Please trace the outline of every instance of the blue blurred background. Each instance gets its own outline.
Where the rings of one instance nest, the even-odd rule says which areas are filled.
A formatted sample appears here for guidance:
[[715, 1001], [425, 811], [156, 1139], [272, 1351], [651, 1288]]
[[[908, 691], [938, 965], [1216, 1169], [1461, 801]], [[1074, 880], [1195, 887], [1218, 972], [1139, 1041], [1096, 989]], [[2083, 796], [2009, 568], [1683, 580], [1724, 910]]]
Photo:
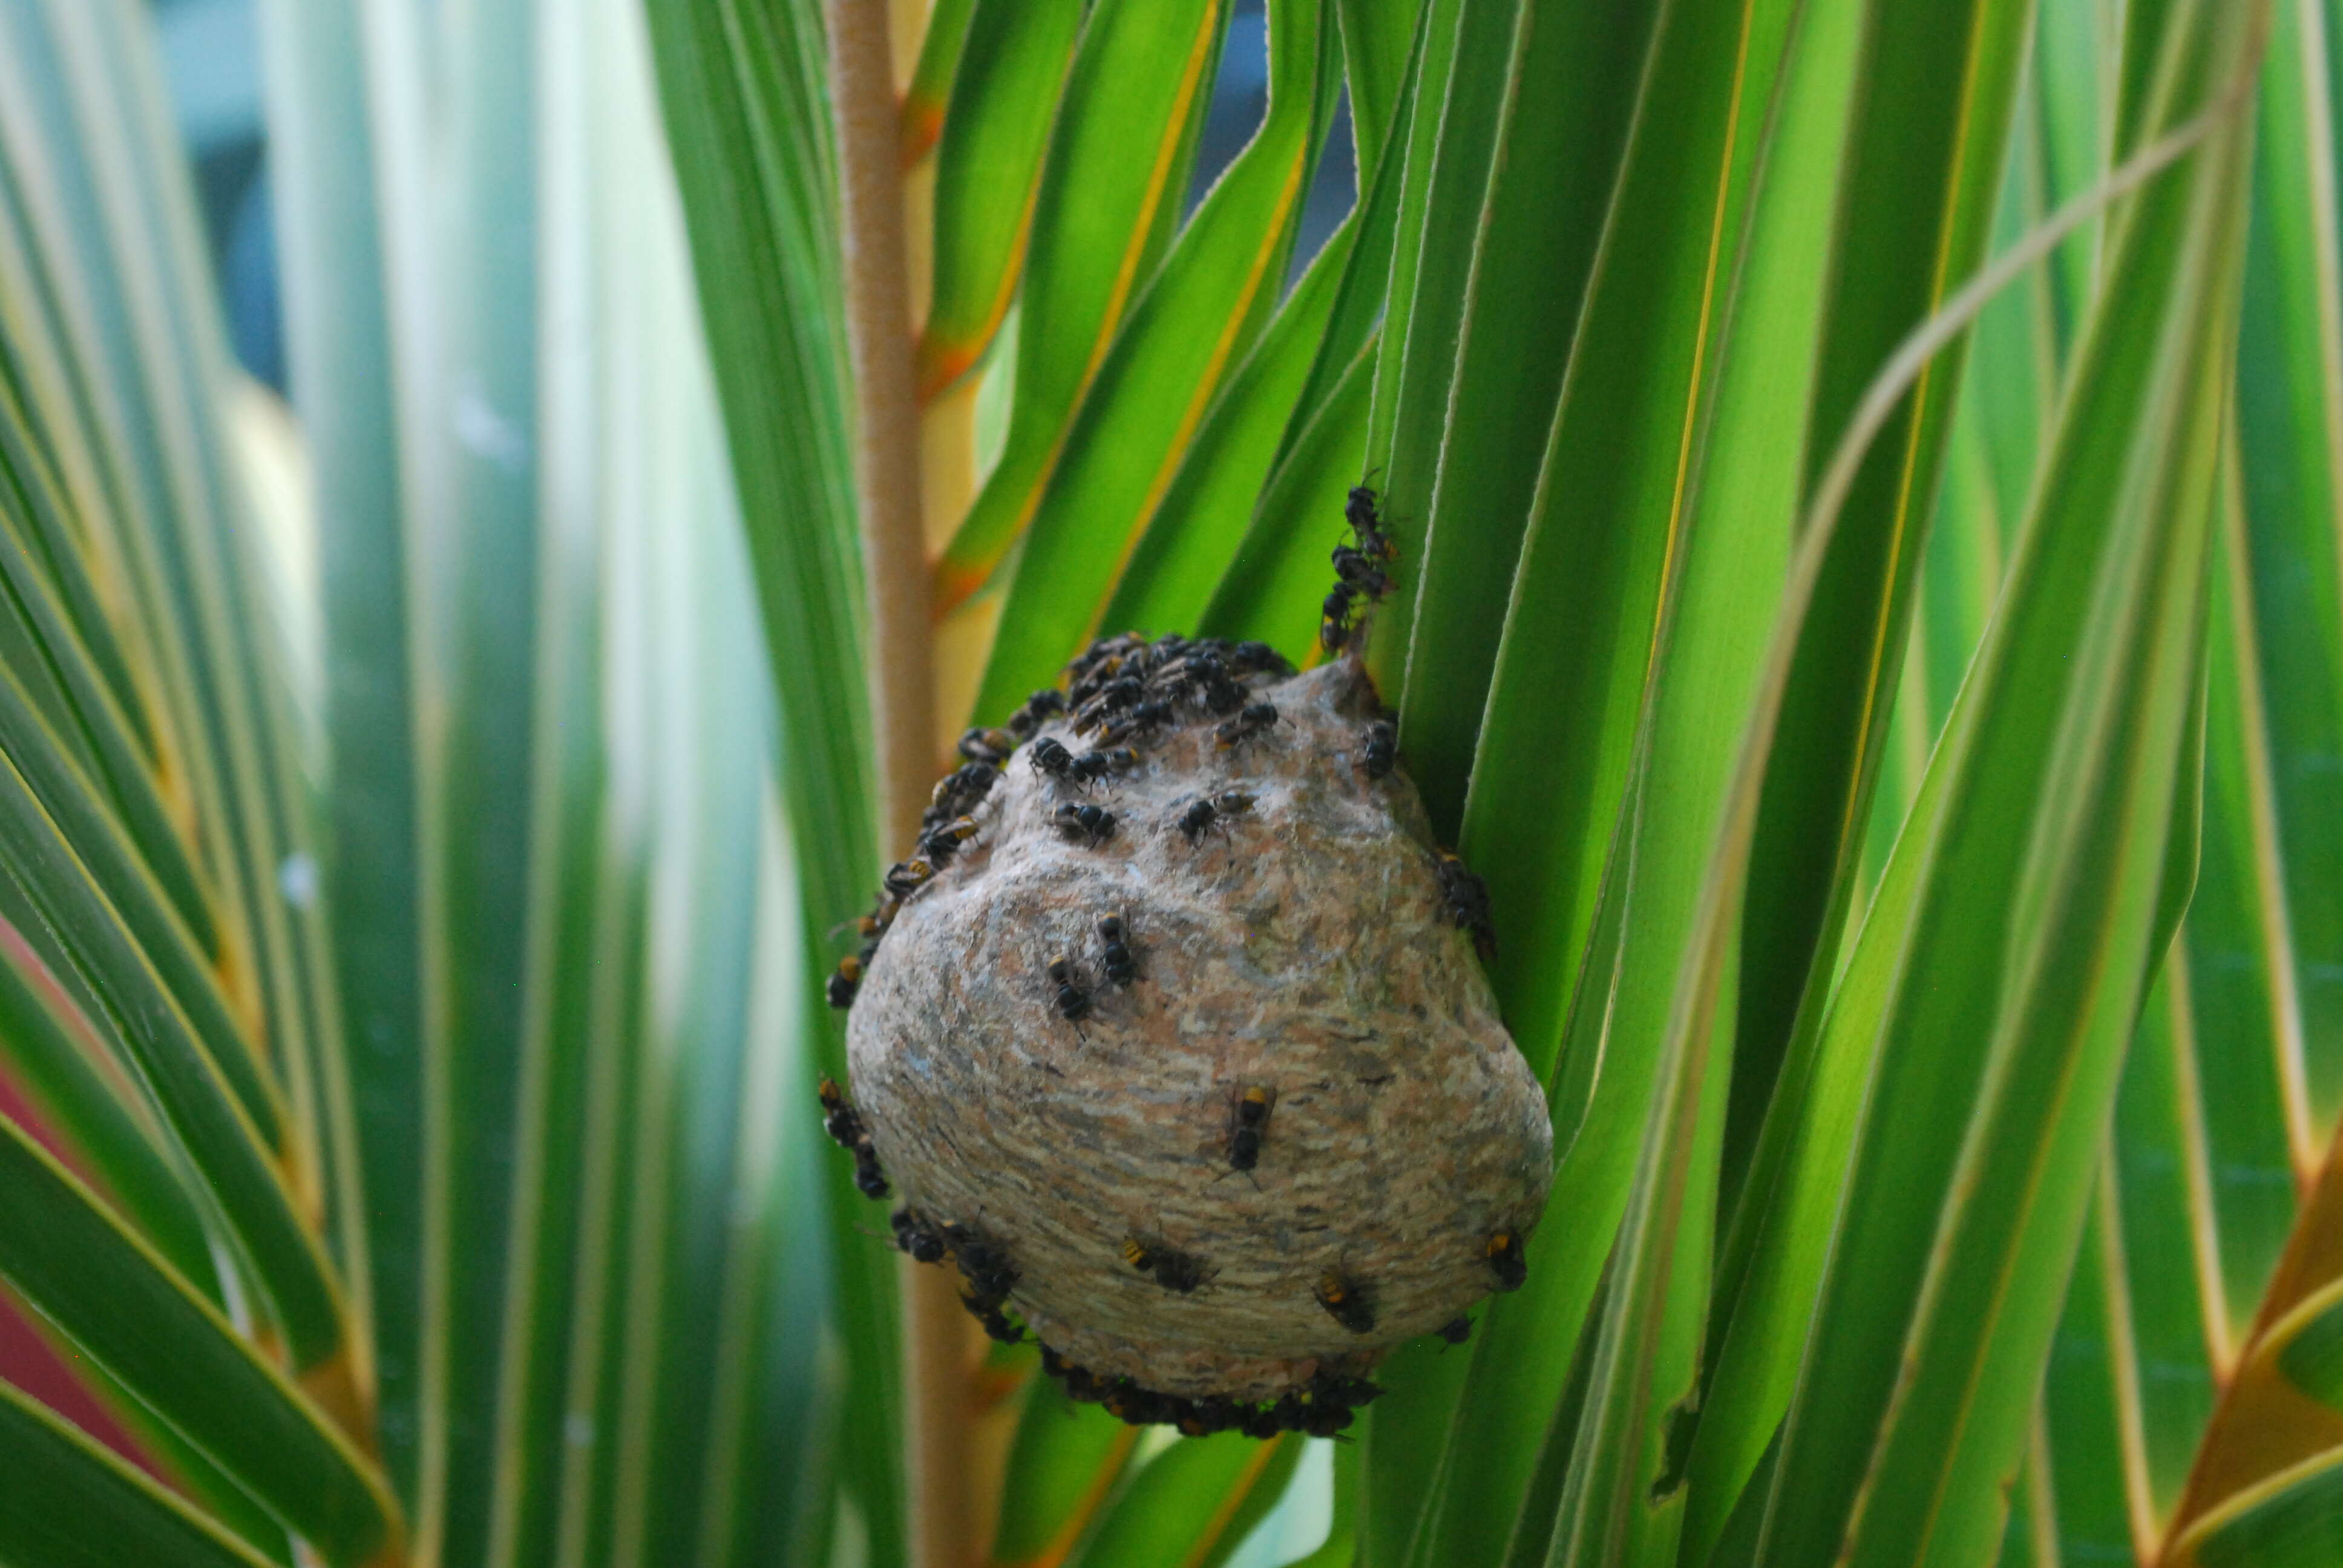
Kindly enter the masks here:
[[173, 99], [193, 165], [216, 276], [219, 280], [235, 349], [245, 367], [260, 380], [282, 391], [285, 369], [262, 116], [258, 49], [253, 0], [156, 0], [154, 5]]

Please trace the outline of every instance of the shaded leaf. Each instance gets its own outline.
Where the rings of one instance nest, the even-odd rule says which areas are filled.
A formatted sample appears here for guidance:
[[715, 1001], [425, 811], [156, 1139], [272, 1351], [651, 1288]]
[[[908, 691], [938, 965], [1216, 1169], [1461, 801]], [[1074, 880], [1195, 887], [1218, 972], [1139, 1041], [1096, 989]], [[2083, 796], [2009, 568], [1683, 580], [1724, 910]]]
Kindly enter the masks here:
[[988, 1561], [1003, 1568], [1063, 1563], [1095, 1520], [1129, 1461], [1139, 1434], [1096, 1405], [1070, 1402], [1055, 1379], [1039, 1375], [1030, 1379], [1012, 1443], [1001, 1498], [1000, 1520]]
[[1227, 1432], [1215, 1437], [1179, 1440], [1127, 1479], [1071, 1563], [1094, 1568], [1212, 1568], [1238, 1546], [1253, 1525], [1277, 1502], [1299, 1461], [1303, 1441], [1291, 1433], [1264, 1442]]
[[393, 1537], [396, 1510], [380, 1478], [324, 1416], [236, 1333], [227, 1321], [117, 1221], [94, 1196], [11, 1121], [0, 1123], [0, 1271], [75, 1343], [337, 1564], [365, 1562]]
[[0, 1384], [0, 1553], [28, 1568], [112, 1568], [130, 1561], [163, 1568], [264, 1568], [268, 1561], [207, 1522], [151, 1482], [5, 1384]]
[[[1397, 693], [1402, 738], [1436, 833], [1452, 839], [1457, 830], [1514, 570], [1583, 307], [1635, 115], [1649, 111], [1646, 58], [1666, 8], [1624, 0], [1593, 5], [1523, 0], [1515, 7], [1466, 0], [1433, 186], [1392, 447], [1387, 509], [1402, 552], [1399, 594], [1381, 615], [1369, 654], [1385, 691]], [[1482, 133], [1465, 95], [1496, 95], [1495, 122]], [[1428, 482], [1413, 471], [1436, 452], [1436, 472]], [[1426, 298], [1426, 286], [1456, 294]]]

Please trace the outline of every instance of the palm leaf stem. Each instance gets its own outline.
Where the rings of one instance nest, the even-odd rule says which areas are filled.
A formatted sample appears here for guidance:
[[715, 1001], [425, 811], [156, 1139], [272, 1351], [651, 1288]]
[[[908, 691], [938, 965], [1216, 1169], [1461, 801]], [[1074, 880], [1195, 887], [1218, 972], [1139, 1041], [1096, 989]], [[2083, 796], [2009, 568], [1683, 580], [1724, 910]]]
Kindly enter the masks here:
[[2161, 1565], [2190, 1562], [2196, 1542], [2191, 1528], [2229, 1496], [2299, 1460], [2286, 1445], [2316, 1441], [2320, 1425], [2286, 1418], [2294, 1412], [2286, 1402], [2282, 1379], [2245, 1375], [2292, 1311], [2336, 1278], [2343, 1241], [2343, 1127], [2338, 1127], [2305, 1200], [2255, 1318], [2221, 1385], [2217, 1403], [2203, 1432], [2185, 1490], [2169, 1523], [2139, 1560]]
[[[888, 7], [849, 0], [828, 0], [825, 10], [838, 153], [848, 341], [854, 379], [854, 475], [866, 583], [870, 687], [883, 827], [888, 843], [909, 844], [914, 837], [931, 769], [934, 701], [920, 483], [920, 420], [914, 386], [898, 125]], [[967, 1390], [959, 1352], [963, 1342], [961, 1311], [941, 1270], [915, 1271], [906, 1259], [901, 1275], [906, 1442], [911, 1561], [923, 1568], [958, 1562], [968, 1538], [970, 1500], [962, 1454]]]

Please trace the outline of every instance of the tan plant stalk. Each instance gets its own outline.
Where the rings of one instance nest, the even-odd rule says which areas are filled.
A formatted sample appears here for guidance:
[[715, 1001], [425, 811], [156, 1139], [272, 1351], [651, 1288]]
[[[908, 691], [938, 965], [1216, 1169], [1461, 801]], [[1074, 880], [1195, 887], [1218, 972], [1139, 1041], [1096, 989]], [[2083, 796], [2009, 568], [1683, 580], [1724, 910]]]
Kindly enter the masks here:
[[[879, 0], [828, 0], [826, 9], [832, 106], [839, 151], [849, 342], [855, 380], [855, 472], [869, 615], [870, 678], [884, 840], [890, 847], [911, 843], [932, 773], [933, 691], [930, 648], [929, 588], [920, 495], [920, 419], [915, 395], [889, 7]], [[944, 1271], [915, 1271], [906, 1258], [901, 1275], [910, 1559], [921, 1568], [949, 1568], [972, 1555], [965, 1456], [969, 1390], [960, 1360], [965, 1320]]]

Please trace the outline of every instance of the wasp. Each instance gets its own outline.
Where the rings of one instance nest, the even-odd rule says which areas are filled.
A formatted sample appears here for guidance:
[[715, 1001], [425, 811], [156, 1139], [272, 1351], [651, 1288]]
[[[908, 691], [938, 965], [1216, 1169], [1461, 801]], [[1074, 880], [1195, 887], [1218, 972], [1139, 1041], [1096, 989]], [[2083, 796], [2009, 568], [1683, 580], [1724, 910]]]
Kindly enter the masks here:
[[1238, 716], [1221, 724], [1215, 729], [1216, 747], [1220, 749], [1229, 749], [1262, 736], [1280, 720], [1274, 704], [1261, 700], [1245, 706]]
[[1368, 1378], [1322, 1369], [1304, 1387], [1304, 1395], [1317, 1402], [1335, 1404], [1354, 1408], [1371, 1403], [1387, 1391]]
[[1059, 807], [1053, 817], [1054, 825], [1067, 836], [1082, 839], [1092, 847], [1101, 844], [1113, 836], [1116, 823], [1112, 813], [1096, 805], [1078, 805], [1069, 802]]
[[1107, 980], [1112, 984], [1127, 987], [1138, 979], [1138, 970], [1128, 943], [1125, 924], [1121, 915], [1111, 913], [1099, 917], [1096, 929], [1102, 943], [1101, 967]]
[[1126, 646], [1132, 640], [1129, 634], [1121, 634], [1113, 638], [1096, 639], [1065, 666], [1062, 673], [1069, 681], [1077, 679], [1102, 658]]
[[1102, 665], [1127, 656], [1145, 645], [1145, 639], [1133, 633], [1126, 632], [1095, 641], [1066, 667], [1065, 673], [1069, 681], [1076, 681], [1095, 671]]
[[1373, 558], [1387, 563], [1397, 559], [1397, 549], [1383, 534], [1377, 491], [1363, 483], [1350, 489], [1345, 501], [1345, 519], [1358, 539], [1361, 552]]
[[1111, 717], [1136, 705], [1145, 699], [1146, 684], [1136, 676], [1125, 675], [1105, 684], [1076, 710], [1074, 722], [1077, 730], [1085, 733], [1102, 728]]
[[871, 911], [864, 915], [853, 917], [830, 929], [830, 935], [834, 937], [840, 932], [850, 929], [872, 947], [891, 924], [900, 907], [900, 900], [882, 893], [875, 902]]
[[1098, 739], [1101, 746], [1112, 747], [1132, 739], [1142, 738], [1173, 720], [1174, 716], [1172, 704], [1158, 698], [1140, 703], [1117, 717], [1099, 732]]
[[933, 863], [923, 858], [915, 858], [891, 867], [883, 880], [885, 890], [899, 900], [905, 899], [933, 878], [935, 871]]
[[1165, 1289], [1182, 1294], [1193, 1293], [1207, 1279], [1207, 1271], [1202, 1261], [1192, 1255], [1166, 1247], [1156, 1249], [1153, 1271], [1158, 1283]]
[[1106, 759], [1106, 753], [1095, 749], [1077, 755], [1071, 765], [1067, 780], [1087, 790], [1109, 776], [1112, 769]]
[[1328, 593], [1322, 604], [1321, 644], [1323, 650], [1330, 655], [1339, 653], [1349, 644], [1353, 629], [1352, 617], [1354, 607], [1354, 597], [1347, 588], [1339, 585]]
[[1236, 711], [1244, 702], [1245, 691], [1218, 651], [1207, 648], [1192, 653], [1169, 673], [1176, 679], [1178, 695], [1217, 716]]
[[1036, 773], [1062, 783], [1071, 781], [1073, 768], [1073, 756], [1062, 744], [1051, 738], [1044, 737], [1035, 740], [1027, 749], [1030, 765]]
[[837, 969], [827, 981], [827, 998], [830, 1007], [841, 1010], [851, 1008], [862, 977], [864, 960], [858, 955], [848, 955], [840, 959]]
[[1095, 668], [1087, 676], [1071, 686], [1068, 692], [1069, 715], [1077, 715], [1107, 687], [1121, 678], [1128, 666], [1127, 660], [1120, 656], [1106, 661]]
[[1152, 679], [1182, 687], [1207, 678], [1215, 669], [1225, 676], [1228, 669], [1225, 656], [1230, 645], [1219, 639], [1206, 639], [1185, 647], [1178, 655], [1153, 671]]
[[1234, 678], [1221, 677], [1203, 680], [1196, 689], [1197, 701], [1208, 713], [1217, 717], [1237, 712], [1245, 703], [1246, 690]]
[[1060, 1016], [1079, 1028], [1080, 1021], [1090, 1015], [1091, 1009], [1091, 993], [1074, 979], [1069, 959], [1061, 956], [1051, 960], [1046, 970], [1050, 982], [1054, 988], [1052, 1004]]
[[1318, 1437], [1332, 1437], [1351, 1425], [1355, 1418], [1351, 1402], [1331, 1393], [1322, 1387], [1322, 1379], [1313, 1379], [1312, 1382], [1282, 1396], [1270, 1408], [1279, 1429]]
[[1216, 718], [1224, 718], [1244, 707], [1244, 687], [1232, 679], [1215, 679], [1206, 684], [1199, 696], [1205, 711]]
[[1353, 1423], [1355, 1417], [1353, 1409], [1339, 1405], [1316, 1405], [1308, 1409], [1295, 1429], [1311, 1437], [1332, 1438]]
[[1526, 1263], [1523, 1241], [1518, 1231], [1507, 1229], [1493, 1232], [1484, 1243], [1484, 1258], [1496, 1279], [1500, 1290], [1510, 1292], [1520, 1288], [1526, 1279]]
[[971, 817], [961, 816], [924, 834], [919, 842], [921, 858], [937, 866], [944, 865], [970, 839], [978, 833], [978, 826]]
[[958, 750], [967, 760], [995, 766], [1004, 762], [1021, 743], [1019, 736], [1005, 729], [973, 728], [963, 733], [958, 743]]
[[932, 829], [972, 811], [981, 802], [999, 778], [999, 770], [990, 763], [973, 762], [963, 766], [939, 781], [931, 794], [930, 802], [922, 816], [922, 829]]
[[1375, 1323], [1375, 1315], [1362, 1286], [1351, 1280], [1341, 1270], [1330, 1268], [1323, 1272], [1314, 1290], [1317, 1302], [1345, 1329], [1356, 1335], [1372, 1332]]
[[1332, 549], [1331, 557], [1339, 584], [1355, 597], [1377, 602], [1387, 596], [1393, 586], [1391, 578], [1362, 550], [1347, 545], [1337, 545]]
[[866, 1130], [859, 1142], [851, 1146], [855, 1161], [855, 1182], [860, 1191], [867, 1198], [877, 1200], [887, 1198], [890, 1190], [872, 1143]]
[[1241, 1424], [1242, 1412], [1235, 1401], [1224, 1395], [1209, 1395], [1193, 1402], [1176, 1424], [1183, 1436], [1202, 1437], [1234, 1429]]
[[[1070, 709], [1078, 709], [1104, 688], [1132, 669], [1137, 646], [1127, 639], [1116, 639], [1123, 645], [1112, 651], [1100, 655], [1103, 644], [1093, 645], [1092, 654], [1100, 656], [1085, 666], [1069, 666], [1068, 699]], [[1073, 673], [1077, 667], [1081, 668], [1079, 675]]]
[[1237, 1092], [1232, 1103], [1232, 1121], [1228, 1151], [1229, 1164], [1232, 1170], [1249, 1171], [1255, 1168], [1272, 1110], [1277, 1098], [1275, 1089], [1262, 1085], [1246, 1085]]
[[837, 1142], [850, 1150], [867, 1141], [868, 1133], [857, 1110], [847, 1100], [842, 1091], [834, 1080], [825, 1076], [819, 1081], [818, 1095], [825, 1114], [825, 1132]]
[[1152, 1275], [1163, 1288], [1183, 1294], [1192, 1293], [1202, 1284], [1207, 1275], [1204, 1264], [1196, 1257], [1162, 1244], [1149, 1245], [1135, 1235], [1127, 1235], [1121, 1246], [1121, 1256], [1136, 1271]]
[[1065, 694], [1053, 688], [1044, 688], [1032, 693], [1026, 701], [1008, 720], [1006, 727], [1012, 734], [1028, 739], [1044, 723], [1066, 711], [1067, 704]]
[[1395, 764], [1397, 754], [1396, 729], [1390, 721], [1378, 719], [1367, 726], [1360, 764], [1369, 780], [1379, 780], [1388, 776]]
[[975, 1294], [964, 1287], [961, 1297], [963, 1305], [977, 1320], [989, 1338], [998, 1342], [1013, 1345], [1022, 1343], [1027, 1337], [1022, 1326], [1009, 1317], [1001, 1299]]
[[979, 1297], [986, 1297], [997, 1302], [1007, 1297], [1021, 1278], [1005, 1248], [970, 1225], [956, 1222], [942, 1226], [941, 1234], [965, 1280]]
[[1200, 843], [1204, 834], [1216, 826], [1223, 825], [1226, 819], [1249, 813], [1255, 802], [1256, 797], [1242, 790], [1228, 789], [1192, 803], [1177, 820], [1176, 826], [1192, 846]]
[[1172, 1397], [1131, 1384], [1128, 1380], [1118, 1380], [1118, 1384], [1101, 1401], [1107, 1412], [1128, 1424], [1136, 1426], [1156, 1423], [1172, 1418]]
[[1282, 678], [1293, 673], [1293, 666], [1265, 641], [1249, 640], [1236, 644], [1230, 656], [1232, 666], [1238, 672], [1244, 674], [1265, 673]]
[[1117, 747], [1102, 750], [1091, 750], [1076, 757], [1072, 764], [1072, 776], [1086, 788], [1114, 774], [1128, 771], [1138, 765], [1138, 752], [1128, 747]]
[[1351, 1410], [1338, 1404], [1320, 1404], [1307, 1411], [1296, 1431], [1305, 1437], [1332, 1437], [1358, 1418]]
[[894, 1211], [890, 1218], [896, 1246], [920, 1263], [936, 1263], [946, 1255], [947, 1249], [942, 1239], [907, 1206]]
[[1443, 892], [1454, 925], [1472, 933], [1475, 946], [1483, 958], [1494, 957], [1496, 942], [1486, 883], [1451, 852], [1441, 851], [1437, 868]]

